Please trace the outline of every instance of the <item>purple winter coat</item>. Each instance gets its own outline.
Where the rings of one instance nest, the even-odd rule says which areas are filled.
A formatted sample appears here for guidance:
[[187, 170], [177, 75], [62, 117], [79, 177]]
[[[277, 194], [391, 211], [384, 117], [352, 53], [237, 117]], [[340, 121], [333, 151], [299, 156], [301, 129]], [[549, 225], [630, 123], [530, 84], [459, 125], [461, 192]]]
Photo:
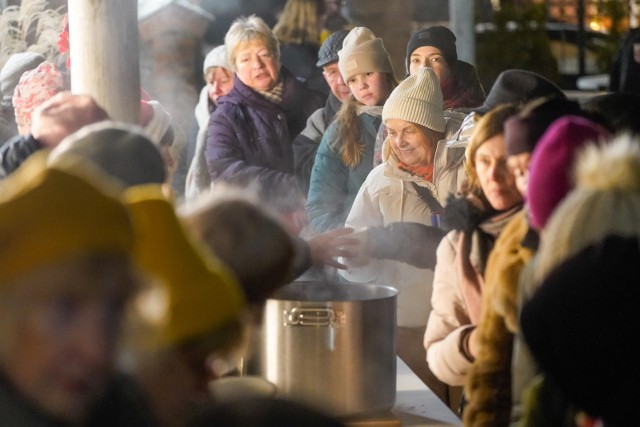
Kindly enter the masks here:
[[278, 105], [268, 100], [260, 94], [244, 84], [234, 74], [234, 87], [228, 95], [220, 98], [218, 107], [211, 116], [208, 127], [205, 155], [209, 172], [213, 181], [220, 180], [244, 186], [257, 181], [261, 197], [281, 210], [287, 210], [297, 207], [301, 196], [293, 173], [294, 169], [292, 142], [296, 135], [304, 129], [308, 117], [316, 110], [324, 105], [325, 96], [308, 88], [294, 77], [283, 67], [281, 72], [284, 82], [282, 102]]

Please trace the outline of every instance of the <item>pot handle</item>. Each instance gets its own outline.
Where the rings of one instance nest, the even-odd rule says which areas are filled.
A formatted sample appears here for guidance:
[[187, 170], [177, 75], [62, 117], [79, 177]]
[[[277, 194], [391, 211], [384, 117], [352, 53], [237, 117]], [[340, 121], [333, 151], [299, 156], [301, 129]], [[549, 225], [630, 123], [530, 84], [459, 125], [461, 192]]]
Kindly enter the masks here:
[[295, 307], [290, 310], [284, 310], [284, 326], [324, 326], [339, 327], [343, 326], [345, 319], [344, 313], [336, 311], [329, 307]]

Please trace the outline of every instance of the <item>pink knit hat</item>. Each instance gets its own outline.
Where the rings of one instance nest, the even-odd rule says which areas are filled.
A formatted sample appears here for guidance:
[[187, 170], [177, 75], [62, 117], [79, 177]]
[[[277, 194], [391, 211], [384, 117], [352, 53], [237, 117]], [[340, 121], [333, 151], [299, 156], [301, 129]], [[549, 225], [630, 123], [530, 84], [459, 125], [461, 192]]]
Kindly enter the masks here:
[[59, 92], [64, 91], [64, 81], [62, 75], [53, 63], [46, 61], [33, 70], [25, 72], [21, 77], [18, 84], [15, 88], [12, 101], [18, 126], [30, 127], [33, 110], [52, 97]]
[[583, 117], [569, 115], [561, 118], [552, 123], [540, 139], [533, 152], [529, 167], [529, 183], [527, 189], [527, 202], [529, 206], [532, 226], [539, 230], [543, 228], [557, 206], [574, 186], [571, 176], [575, 158], [578, 151], [587, 144], [605, 139], [610, 136], [609, 132], [599, 125]]

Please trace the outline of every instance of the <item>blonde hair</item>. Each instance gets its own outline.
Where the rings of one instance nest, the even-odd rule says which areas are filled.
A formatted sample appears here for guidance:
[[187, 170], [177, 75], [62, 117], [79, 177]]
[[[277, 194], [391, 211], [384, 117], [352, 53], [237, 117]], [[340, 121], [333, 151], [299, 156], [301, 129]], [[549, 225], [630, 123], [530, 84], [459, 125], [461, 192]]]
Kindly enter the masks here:
[[265, 22], [254, 14], [248, 17], [240, 17], [233, 22], [225, 36], [224, 42], [227, 58], [226, 56], [228, 66], [235, 72], [236, 70], [235, 61], [238, 47], [244, 43], [256, 40], [264, 42], [268, 50], [274, 57], [277, 63], [279, 63], [280, 55], [279, 41]]
[[[350, 167], [354, 167], [358, 165], [362, 159], [365, 149], [358, 120], [358, 106], [361, 105], [351, 93], [347, 100], [342, 104], [336, 115], [335, 121], [337, 128], [336, 144], [331, 147], [337, 150], [344, 164]], [[390, 86], [389, 94], [398, 84], [392, 73], [383, 73], [386, 79], [386, 83]]]
[[290, 44], [307, 44], [317, 46], [320, 44], [320, 32], [319, 17], [323, 14], [324, 4], [322, 0], [288, 0], [285, 6], [282, 15], [272, 31], [281, 43]]
[[592, 144], [586, 146], [578, 155], [574, 169], [576, 186], [555, 210], [545, 228], [533, 273], [533, 282], [540, 282], [556, 266], [589, 245], [595, 243], [612, 234], [624, 236], [640, 236], [640, 140], [629, 135], [621, 135], [610, 143], [602, 145]]
[[465, 152], [465, 170], [467, 177], [466, 190], [478, 196], [482, 196], [482, 191], [476, 171], [475, 156], [478, 149], [483, 143], [497, 135], [504, 134], [504, 122], [510, 117], [514, 115], [518, 112], [518, 108], [514, 105], [510, 104], [503, 104], [494, 108], [486, 114], [481, 117], [476, 123], [468, 145]]

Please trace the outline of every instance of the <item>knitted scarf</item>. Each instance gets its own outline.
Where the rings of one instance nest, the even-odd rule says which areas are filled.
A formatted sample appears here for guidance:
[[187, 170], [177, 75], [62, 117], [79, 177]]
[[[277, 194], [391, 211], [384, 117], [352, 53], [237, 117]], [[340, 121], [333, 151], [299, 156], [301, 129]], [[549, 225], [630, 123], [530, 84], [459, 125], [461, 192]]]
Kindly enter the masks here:
[[441, 83], [441, 88], [443, 95], [443, 106], [444, 110], [449, 110], [459, 108], [466, 108], [475, 107], [481, 105], [484, 99], [484, 94], [479, 93], [476, 87], [472, 85], [467, 85], [461, 84], [452, 78], [449, 78]]
[[282, 102], [283, 94], [283, 90], [284, 82], [282, 78], [280, 78], [279, 82], [272, 88], [270, 90], [266, 91], [257, 90], [257, 92], [267, 99], [275, 104], [279, 104]]
[[427, 181], [432, 182], [433, 180], [433, 175], [434, 167], [432, 162], [430, 165], [425, 166], [421, 165], [408, 165], [398, 160], [398, 169], [405, 171], [414, 176], [417, 176]]

